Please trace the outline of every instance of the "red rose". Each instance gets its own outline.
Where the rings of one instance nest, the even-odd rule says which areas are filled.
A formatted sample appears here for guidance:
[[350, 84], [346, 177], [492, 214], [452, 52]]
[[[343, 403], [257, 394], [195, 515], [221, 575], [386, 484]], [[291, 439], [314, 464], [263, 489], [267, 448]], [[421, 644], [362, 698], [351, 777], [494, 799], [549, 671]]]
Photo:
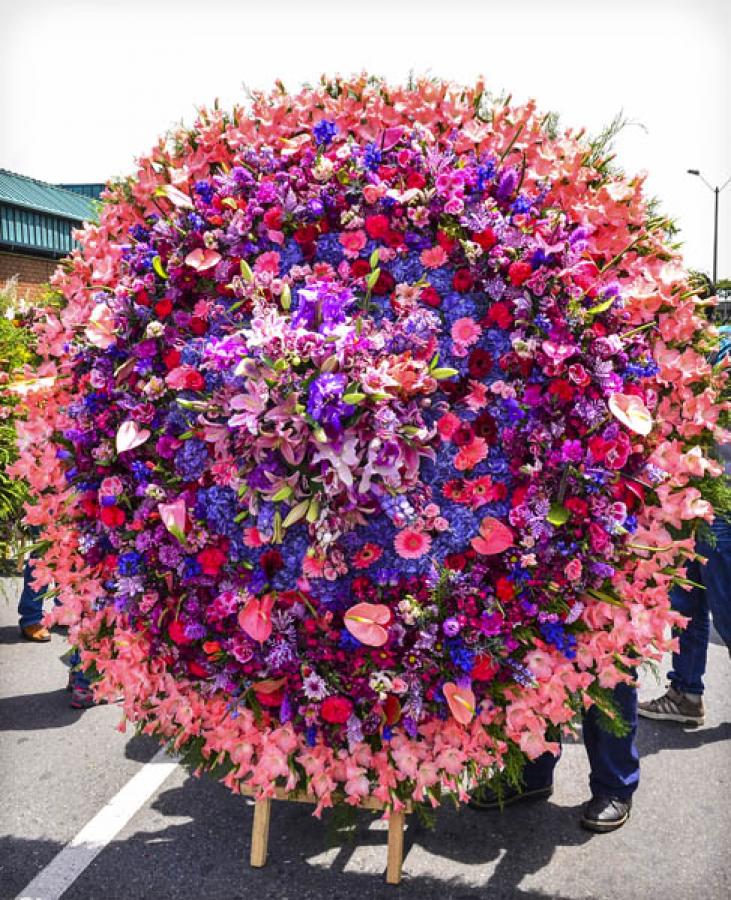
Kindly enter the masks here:
[[168, 298], [164, 298], [156, 303], [154, 309], [156, 315], [161, 319], [166, 318], [172, 311], [173, 306], [172, 301]]
[[137, 294], [136, 299], [137, 303], [143, 306], [147, 307], [151, 306], [151, 300], [146, 290], [140, 289]]
[[496, 586], [496, 593], [499, 599], [503, 601], [507, 601], [513, 598], [515, 593], [515, 588], [513, 582], [504, 577], [500, 577], [497, 581]]
[[99, 506], [95, 499], [93, 494], [85, 494], [80, 501], [80, 505], [87, 517], [91, 519], [97, 518], [99, 514]]
[[567, 402], [571, 401], [574, 395], [574, 390], [570, 383], [563, 379], [556, 379], [551, 384], [549, 388], [549, 393], [563, 402]]
[[432, 286], [428, 286], [422, 289], [420, 296], [421, 301], [432, 308], [436, 308], [441, 305], [442, 299], [439, 293]]
[[389, 694], [383, 704], [383, 710], [386, 720], [386, 724], [393, 725], [397, 723], [401, 717], [401, 705], [399, 700], [394, 694]]
[[395, 288], [395, 280], [391, 274], [384, 270], [381, 271], [375, 285], [372, 290], [373, 295], [384, 296], [390, 293]]
[[322, 703], [320, 712], [323, 720], [330, 723], [337, 724], [343, 724], [348, 720], [353, 710], [353, 705], [351, 701], [343, 696], [328, 696]]
[[185, 373], [185, 387], [190, 390], [199, 391], [205, 387], [205, 380], [202, 374], [195, 370], [191, 369]]
[[408, 173], [406, 183], [407, 189], [422, 189], [426, 184], [426, 179], [422, 173], [413, 170]]
[[490, 655], [479, 655], [475, 660], [471, 673], [472, 679], [476, 681], [488, 681], [492, 680], [499, 670], [500, 666]]
[[491, 305], [485, 317], [488, 325], [496, 325], [502, 329], [508, 329], [512, 324], [513, 318], [507, 303], [499, 302]]
[[350, 271], [350, 276], [355, 279], [368, 275], [370, 271], [370, 266], [368, 260], [364, 259], [357, 259], [351, 264]]
[[180, 366], [181, 355], [179, 351], [174, 349], [172, 349], [163, 353], [163, 361], [166, 367], [169, 371]]
[[368, 235], [373, 239], [378, 239], [385, 238], [389, 231], [390, 227], [389, 219], [384, 215], [374, 215], [366, 217], [365, 224], [365, 229]]
[[126, 520], [126, 515], [124, 511], [116, 505], [106, 506], [101, 508], [100, 517], [104, 525], [114, 528], [122, 526]]
[[263, 221], [267, 227], [272, 230], [280, 230], [283, 222], [282, 211], [280, 207], [275, 207], [266, 211], [263, 217]]
[[201, 567], [203, 575], [216, 576], [219, 572], [226, 560], [226, 555], [218, 548], [212, 547], [205, 549], [197, 554], [196, 558]]
[[588, 506], [587, 502], [580, 498], [576, 497], [571, 497], [564, 501], [564, 506], [571, 512], [573, 516], [579, 519], [584, 519], [588, 513]]
[[451, 554], [445, 558], [445, 566], [453, 571], [462, 571], [465, 567], [467, 563], [467, 559], [465, 555], [460, 553], [454, 553], [456, 554]]
[[452, 283], [455, 290], [459, 292], [465, 292], [470, 290], [474, 284], [474, 279], [471, 273], [468, 269], [460, 269], [455, 272]]
[[529, 262], [517, 261], [511, 264], [508, 271], [508, 276], [512, 285], [519, 286], [523, 284], [532, 274], [532, 268]]
[[497, 238], [493, 229], [489, 227], [482, 232], [472, 233], [472, 241], [476, 243], [485, 251], [489, 251], [497, 242]]
[[189, 325], [191, 332], [195, 335], [200, 336], [206, 333], [208, 325], [205, 319], [195, 316], [191, 318]]
[[316, 226], [310, 224], [301, 227], [296, 230], [293, 235], [295, 240], [300, 246], [314, 243], [317, 238], [318, 234]]

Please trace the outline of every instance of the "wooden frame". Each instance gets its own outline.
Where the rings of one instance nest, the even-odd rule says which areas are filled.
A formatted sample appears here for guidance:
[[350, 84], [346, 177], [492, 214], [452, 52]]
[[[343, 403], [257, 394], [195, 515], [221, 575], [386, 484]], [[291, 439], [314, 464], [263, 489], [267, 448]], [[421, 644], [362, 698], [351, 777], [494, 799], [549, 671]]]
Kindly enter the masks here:
[[[257, 868], [265, 866], [267, 861], [272, 799], [283, 801], [318, 804], [318, 799], [313, 795], [302, 792], [289, 793], [278, 787], [273, 798], [255, 799], [251, 841], [250, 865]], [[397, 885], [401, 882], [404, 844], [404, 829], [406, 815], [412, 812], [412, 805], [409, 801], [403, 810], [391, 811], [388, 822], [388, 850], [386, 876], [386, 883]], [[384, 810], [384, 804], [372, 798], [368, 798], [358, 807], [371, 810]], [[252, 796], [250, 791], [242, 791], [245, 795]]]

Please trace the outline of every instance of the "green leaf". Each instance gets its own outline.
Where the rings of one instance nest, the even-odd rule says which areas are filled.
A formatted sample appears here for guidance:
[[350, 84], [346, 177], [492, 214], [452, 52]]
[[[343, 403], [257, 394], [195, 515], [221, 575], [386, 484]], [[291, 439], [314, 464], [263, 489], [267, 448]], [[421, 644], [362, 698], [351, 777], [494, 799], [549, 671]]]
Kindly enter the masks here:
[[596, 589], [588, 589], [586, 593], [593, 598], [617, 607], [624, 607], [625, 605], [621, 599], [615, 595], [607, 592]]
[[368, 276], [366, 282], [369, 291], [373, 290], [380, 276], [381, 272], [380, 268], [375, 268]]
[[246, 261], [242, 259], [240, 262], [240, 266], [241, 276], [244, 281], [249, 282], [253, 281], [253, 273], [250, 267]]
[[282, 501], [288, 499], [292, 495], [293, 491], [292, 487], [288, 485], [284, 485], [272, 498], [272, 502], [277, 502]]
[[234, 522], [238, 523], [244, 520], [249, 514], [247, 510], [244, 510], [238, 514], [234, 517]]
[[291, 290], [289, 284], [285, 283], [282, 289], [280, 297], [280, 302], [283, 309], [289, 310], [291, 306]]
[[370, 267], [372, 270], [376, 268], [378, 264], [379, 260], [379, 248], [376, 248], [371, 254], [369, 260]]
[[152, 264], [154, 270], [161, 279], [167, 280], [169, 276], [164, 267], [161, 259], [159, 255], [158, 255], [153, 258]]
[[436, 380], [442, 380], [453, 377], [459, 374], [457, 369], [452, 368], [433, 368], [430, 373]]
[[348, 404], [353, 405], [357, 405], [367, 398], [364, 393], [357, 392], [354, 392], [343, 395], [343, 401]]
[[555, 526], [560, 526], [566, 523], [570, 516], [570, 511], [560, 503], [552, 503], [547, 518], [548, 522]]
[[186, 543], [185, 542], [185, 536], [182, 530], [177, 526], [173, 525], [168, 527], [168, 531], [182, 544]]
[[282, 524], [283, 528], [288, 528], [297, 522], [305, 516], [308, 510], [310, 503], [310, 499], [307, 498], [293, 507], [285, 518]]
[[307, 512], [306, 517], [307, 522], [311, 524], [317, 521], [318, 515], [319, 517], [320, 507], [318, 502], [316, 499], [312, 499], [309, 504]]
[[597, 315], [608, 310], [613, 304], [615, 300], [615, 297], [610, 297], [609, 299], [598, 304], [586, 310], [587, 315]]
[[440, 356], [439, 352], [437, 352], [431, 361], [429, 367], [430, 371], [434, 370], [437, 366], [439, 361]]

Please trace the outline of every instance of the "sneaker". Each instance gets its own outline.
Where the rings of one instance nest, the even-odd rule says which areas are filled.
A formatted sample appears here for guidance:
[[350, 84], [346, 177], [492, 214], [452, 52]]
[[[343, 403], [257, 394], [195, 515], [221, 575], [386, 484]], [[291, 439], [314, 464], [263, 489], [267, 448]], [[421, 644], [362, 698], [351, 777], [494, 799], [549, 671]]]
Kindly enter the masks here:
[[631, 799], [624, 800], [617, 798], [594, 796], [586, 806], [582, 815], [581, 822], [582, 827], [596, 833], [606, 833], [616, 830], [624, 825], [630, 816], [631, 806]]
[[486, 810], [501, 809], [519, 802], [528, 801], [547, 800], [553, 794], [553, 784], [534, 789], [522, 791], [512, 786], [506, 786], [499, 797], [495, 791], [485, 787], [477, 790], [470, 796], [469, 805], [474, 810]]
[[91, 688], [80, 684], [76, 681], [72, 681], [70, 691], [71, 695], [70, 702], [70, 706], [75, 709], [88, 709], [97, 705]]
[[650, 701], [646, 701], [638, 704], [638, 712], [640, 716], [651, 719], [677, 722], [690, 725], [702, 725], [704, 721], [704, 704], [701, 696], [695, 702], [689, 699], [689, 695], [670, 687], [665, 695]]

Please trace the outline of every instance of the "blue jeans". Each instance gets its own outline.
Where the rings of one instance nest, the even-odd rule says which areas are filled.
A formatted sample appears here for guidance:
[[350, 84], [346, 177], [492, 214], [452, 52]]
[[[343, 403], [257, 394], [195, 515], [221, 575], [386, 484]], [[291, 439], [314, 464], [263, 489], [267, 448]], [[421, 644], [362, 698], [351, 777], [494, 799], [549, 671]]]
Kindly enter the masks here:
[[[621, 683], [613, 690], [613, 699], [630, 730], [626, 736], [619, 738], [612, 735], [600, 727], [597, 708], [593, 706], [583, 715], [583, 738], [590, 765], [590, 788], [592, 795], [628, 800], [638, 787], [640, 771], [639, 756], [635, 743], [638, 722], [637, 709], [637, 689], [633, 686]], [[524, 778], [527, 791], [540, 789], [553, 783], [553, 771], [560, 757], [547, 752], [524, 767]]]
[[19, 626], [22, 628], [41, 622], [43, 615], [43, 599], [45, 591], [37, 591], [31, 586], [32, 570], [30, 564], [26, 561], [23, 575], [24, 583], [18, 606], [19, 622]]
[[704, 566], [695, 561], [687, 566], [687, 578], [705, 586], [701, 588], [694, 587], [688, 591], [676, 586], [671, 593], [672, 608], [690, 619], [686, 629], [679, 633], [679, 652], [673, 654], [672, 663], [673, 667], [668, 676], [671, 685], [677, 690], [696, 695], [702, 695], [704, 691], [703, 678], [706, 668], [711, 616], [716, 629], [726, 644], [731, 647], [731, 522], [719, 520], [713, 526], [716, 543], [715, 548], [701, 542], [697, 546], [698, 552], [708, 559]]

